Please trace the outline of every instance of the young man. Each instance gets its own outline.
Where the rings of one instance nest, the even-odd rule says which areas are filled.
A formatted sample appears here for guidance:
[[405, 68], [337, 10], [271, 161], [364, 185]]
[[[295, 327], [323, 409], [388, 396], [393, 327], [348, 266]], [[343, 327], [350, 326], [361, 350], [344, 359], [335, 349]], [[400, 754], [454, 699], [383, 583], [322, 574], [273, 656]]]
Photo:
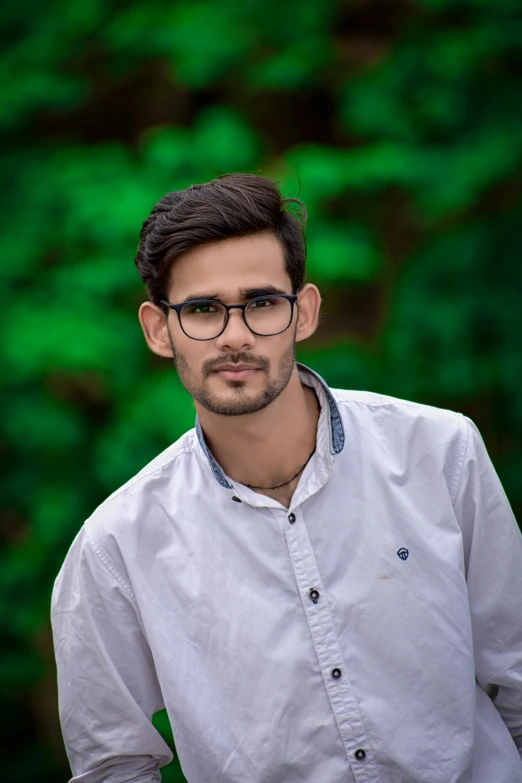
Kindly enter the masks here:
[[295, 345], [316, 330], [321, 300], [316, 286], [304, 283], [305, 253], [301, 226], [272, 182], [256, 176], [236, 174], [164, 196], [144, 223], [136, 263], [150, 295], [138, 314], [150, 350], [171, 358], [198, 411], [195, 426], [105, 501], [84, 524], [71, 547], [54, 587], [52, 609], [62, 728], [75, 783], [153, 783], [173, 755], [150, 721], [153, 714], [166, 706], [184, 774], [194, 783], [522, 783], [522, 537], [475, 423], [459, 413], [362, 391], [331, 390], [311, 369], [295, 363]]

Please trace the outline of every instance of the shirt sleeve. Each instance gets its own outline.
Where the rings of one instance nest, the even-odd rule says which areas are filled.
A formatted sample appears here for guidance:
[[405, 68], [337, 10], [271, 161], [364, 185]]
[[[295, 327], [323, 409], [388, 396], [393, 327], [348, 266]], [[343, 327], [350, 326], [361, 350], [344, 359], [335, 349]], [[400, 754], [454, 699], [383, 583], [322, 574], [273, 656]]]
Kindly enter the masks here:
[[151, 722], [152, 715], [164, 706], [151, 653], [143, 632], [133, 592], [121, 574], [83, 527], [73, 543], [54, 585], [51, 604], [51, 616], [58, 680], [58, 695], [60, 719], [65, 746], [73, 774], [70, 783], [157, 783], [161, 781], [160, 768], [172, 760], [173, 754]]
[[466, 572], [474, 642], [475, 672], [478, 683], [490, 694], [522, 757], [522, 537], [511, 507], [491, 461], [479, 431], [471, 419], [464, 417], [466, 430], [463, 461], [454, 504], [456, 514], [463, 532]]

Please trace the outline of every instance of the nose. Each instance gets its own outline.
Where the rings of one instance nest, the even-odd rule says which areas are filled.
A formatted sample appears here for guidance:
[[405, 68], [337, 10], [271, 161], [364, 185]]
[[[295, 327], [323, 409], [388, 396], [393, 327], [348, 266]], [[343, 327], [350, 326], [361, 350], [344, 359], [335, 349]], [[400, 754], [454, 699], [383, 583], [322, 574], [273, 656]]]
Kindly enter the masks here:
[[216, 340], [216, 344], [219, 349], [225, 351], [227, 350], [232, 351], [247, 350], [251, 349], [255, 341], [255, 336], [247, 326], [243, 318], [241, 310], [233, 309], [229, 311], [229, 318], [225, 329], [221, 335]]

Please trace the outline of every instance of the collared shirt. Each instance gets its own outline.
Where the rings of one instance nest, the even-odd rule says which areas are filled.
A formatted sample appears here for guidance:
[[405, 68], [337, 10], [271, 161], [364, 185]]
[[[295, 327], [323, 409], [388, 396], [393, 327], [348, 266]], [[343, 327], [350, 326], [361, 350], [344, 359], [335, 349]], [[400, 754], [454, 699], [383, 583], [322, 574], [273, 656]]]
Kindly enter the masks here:
[[319, 376], [299, 364], [300, 380], [314, 389], [321, 407], [315, 453], [301, 476], [289, 508], [230, 479], [212, 457], [198, 424], [99, 506], [78, 533], [57, 578], [52, 597], [52, 621], [58, 673], [60, 717], [74, 783], [154, 783], [161, 780], [159, 767], [171, 761], [172, 753], [151, 722], [151, 715], [166, 706], [183, 771], [189, 783], [522, 783], [522, 537], [477, 427], [466, 415], [365, 391], [330, 390]]

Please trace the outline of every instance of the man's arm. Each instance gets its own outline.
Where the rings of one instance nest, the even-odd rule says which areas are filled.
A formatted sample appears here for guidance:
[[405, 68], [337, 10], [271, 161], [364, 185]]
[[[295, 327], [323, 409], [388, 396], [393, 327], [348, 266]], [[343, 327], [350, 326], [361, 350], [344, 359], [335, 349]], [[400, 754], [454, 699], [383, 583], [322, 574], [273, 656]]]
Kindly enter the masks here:
[[159, 783], [161, 779], [159, 768], [172, 760], [172, 753], [151, 722], [152, 715], [164, 706], [150, 650], [143, 634], [133, 592], [123, 577], [83, 527], [74, 541], [53, 588], [51, 616], [57, 668], [60, 718], [66, 750], [74, 777], [70, 783], [118, 783], [131, 780], [135, 783]]
[[498, 690], [493, 702], [511, 734], [522, 756], [522, 537], [508, 500], [490, 459], [482, 438], [475, 424], [468, 417], [464, 417], [467, 427], [461, 473], [455, 499], [455, 512], [463, 531], [467, 580], [473, 632], [476, 675], [478, 683], [488, 692]]

